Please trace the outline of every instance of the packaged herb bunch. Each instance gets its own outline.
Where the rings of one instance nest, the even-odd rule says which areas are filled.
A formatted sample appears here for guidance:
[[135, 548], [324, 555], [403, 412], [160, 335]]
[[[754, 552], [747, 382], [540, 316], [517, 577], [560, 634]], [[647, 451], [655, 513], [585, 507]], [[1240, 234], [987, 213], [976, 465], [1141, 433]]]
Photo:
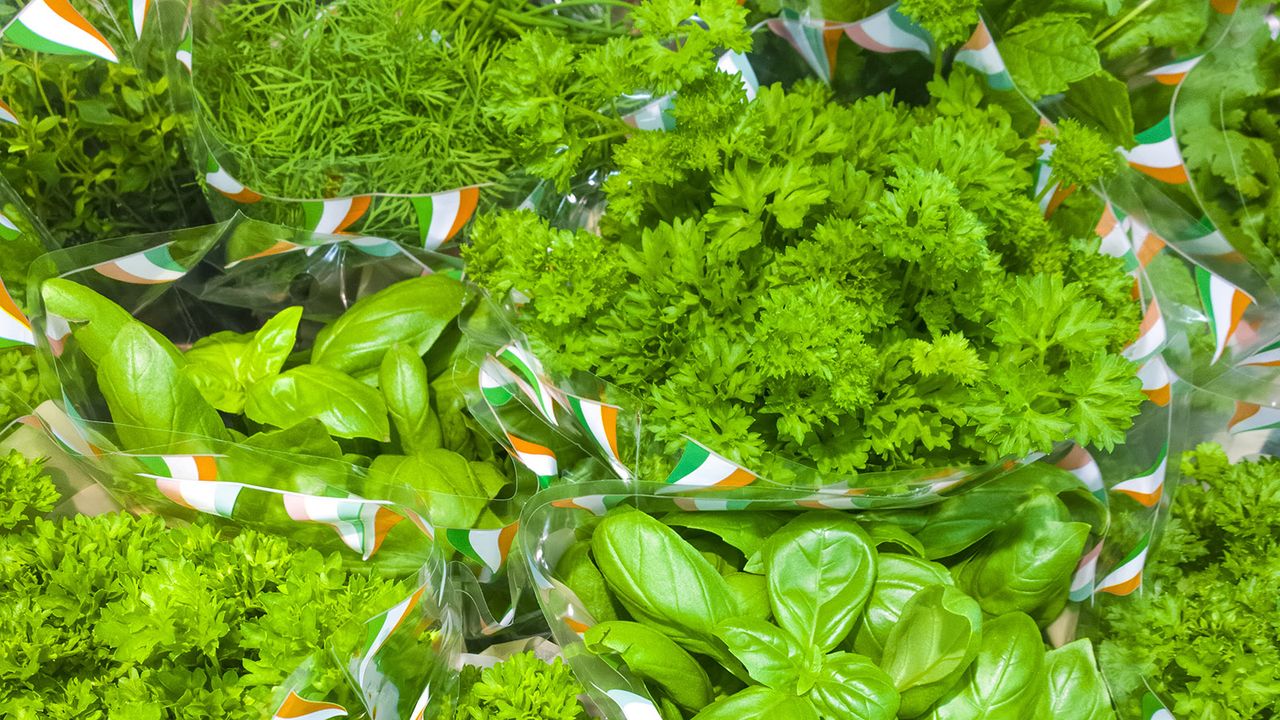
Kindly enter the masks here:
[[220, 0], [197, 7], [191, 56], [199, 125], [197, 144], [211, 198], [229, 215], [233, 211], [322, 232], [357, 232], [435, 248], [453, 235], [483, 197], [487, 202], [515, 197], [523, 167], [514, 139], [504, 128], [493, 105], [496, 88], [506, 82], [495, 61], [517, 38], [536, 30], [566, 41], [598, 42], [624, 32], [625, 3], [613, 1], [542, 4], [521, 0], [456, 1], [452, 0], [348, 0], [320, 3], [291, 0]]

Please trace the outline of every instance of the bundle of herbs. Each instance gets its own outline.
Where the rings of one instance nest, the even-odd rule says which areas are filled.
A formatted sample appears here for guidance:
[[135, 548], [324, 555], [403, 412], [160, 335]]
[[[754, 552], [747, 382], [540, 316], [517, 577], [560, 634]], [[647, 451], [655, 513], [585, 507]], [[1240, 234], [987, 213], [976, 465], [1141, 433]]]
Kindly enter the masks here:
[[[771, 452], [838, 474], [987, 462], [1049, 449], [1064, 439], [1107, 448], [1121, 441], [1143, 398], [1133, 366], [1120, 352], [1137, 334], [1139, 311], [1120, 260], [1099, 254], [1091, 218], [1046, 222], [1034, 197], [1031, 167], [1040, 150], [1000, 107], [983, 104], [982, 79], [962, 67], [929, 83], [930, 104], [912, 108], [880, 94], [843, 107], [817, 82], [767, 87], [746, 103], [740, 78], [714, 70], [712, 48], [744, 44], [740, 11], [731, 1], [709, 0], [696, 8], [705, 27], [658, 26], [657, 38], [639, 38], [603, 60], [601, 51], [550, 50], [544, 38], [528, 38], [510, 56], [508, 124], [545, 130], [544, 171], [566, 184], [608, 119], [583, 117], [551, 126], [543, 117], [569, 117], [572, 108], [597, 105], [620, 84], [641, 79], [675, 92], [673, 131], [634, 133], [608, 145], [613, 171], [603, 183], [604, 206], [596, 229], [561, 229], [525, 210], [480, 217], [464, 252], [470, 277], [498, 298], [517, 297], [519, 326], [550, 373], [588, 371], [640, 399], [647, 428], [673, 453], [691, 436], [743, 466], [766, 471]], [[635, 11], [674, 18], [672, 3], [658, 0]], [[673, 49], [657, 40], [678, 33], [684, 38]]]
[[854, 514], [831, 511], [723, 511], [650, 513], [624, 504], [578, 527], [578, 540], [560, 558], [555, 573], [597, 622], [584, 633], [586, 649], [640, 677], [660, 706], [664, 720], [746, 720], [783, 717], [789, 720], [927, 718], [931, 720], [1107, 720], [1115, 716], [1087, 639], [1047, 651], [1040, 631], [1061, 613], [1086, 537], [1106, 513], [1073, 476], [1048, 465], [1033, 465], [966, 494], [925, 509]]
[[[303, 683], [290, 674], [316, 653], [347, 658], [364, 649], [368, 618], [400, 602], [413, 588], [370, 567], [345, 568], [343, 558], [277, 536], [205, 522], [170, 525], [157, 515], [135, 517], [124, 512], [42, 519], [62, 498], [40, 463], [12, 452], [0, 459], [0, 634], [0, 714], [18, 720], [98, 714], [112, 717], [258, 719], [272, 716], [284, 686], [302, 696], [338, 700], [357, 717], [365, 717], [342, 669], [314, 662]], [[438, 720], [577, 720], [585, 716], [577, 698], [582, 689], [563, 662], [547, 663], [526, 652], [484, 669], [464, 667], [455, 704]], [[413, 642], [397, 644], [396, 662], [419, 669], [439, 661], [432, 648], [440, 629], [425, 628]]]
[[[166, 71], [174, 52], [153, 18], [152, 25], [122, 61], [114, 63], [95, 57], [72, 57], [20, 50], [0, 56], [0, 99], [17, 115], [17, 124], [0, 123], [0, 173], [47, 228], [59, 247], [207, 223], [210, 217], [184, 145], [192, 118], [175, 111], [175, 95]], [[114, 0], [101, 13], [90, 13], [91, 22], [130, 16], [129, 2]], [[8, 18], [26, 2], [0, 2], [0, 14]]]
[[1272, 720], [1280, 716], [1280, 611], [1275, 590], [1280, 586], [1280, 460], [1267, 458], [1231, 463], [1219, 445], [1205, 444], [1183, 455], [1182, 470], [1189, 481], [1178, 488], [1170, 519], [1143, 572], [1143, 593], [1103, 605], [1099, 659], [1126, 716], [1139, 717], [1147, 688], [1167, 703], [1174, 716], [1220, 720]]
[[513, 157], [513, 142], [487, 110], [495, 85], [502, 81], [493, 64], [502, 48], [531, 29], [542, 28], [564, 42], [578, 38], [601, 38], [624, 31], [615, 21], [613, 8], [627, 5], [615, 0], [536, 5], [526, 0], [347, 0], [318, 5], [310, 0], [225, 0], [206, 7], [194, 51], [194, 74], [203, 130], [216, 153], [232, 159], [237, 180], [259, 193], [292, 198], [321, 198], [366, 193], [425, 193], [478, 184], [503, 183], [520, 168]]
[[[293, 453], [301, 460], [338, 461], [367, 469], [366, 486], [346, 489], [376, 493], [409, 487], [429, 522], [448, 528], [499, 527], [503, 524], [488, 506], [509, 482], [499, 448], [466, 411], [465, 388], [475, 380], [454, 369], [457, 336], [452, 323], [463, 306], [463, 284], [438, 273], [403, 281], [362, 298], [318, 331], [297, 306], [278, 312], [253, 333], [219, 332], [201, 338], [184, 351], [114, 303], [85, 286], [66, 279], [47, 280], [41, 288], [46, 309], [70, 322], [76, 349], [86, 359], [123, 450], [148, 453], [193, 452], [188, 442], [224, 443], [231, 441], [253, 450]], [[240, 467], [241, 472], [263, 474], [239, 481], [272, 486], [282, 480], [273, 464]], [[298, 339], [313, 339], [307, 348]]]

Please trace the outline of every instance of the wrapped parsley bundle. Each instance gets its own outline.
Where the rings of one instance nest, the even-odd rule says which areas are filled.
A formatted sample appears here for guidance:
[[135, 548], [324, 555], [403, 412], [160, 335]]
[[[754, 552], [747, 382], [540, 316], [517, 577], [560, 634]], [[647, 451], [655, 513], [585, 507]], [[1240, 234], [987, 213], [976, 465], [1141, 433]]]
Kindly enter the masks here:
[[603, 205], [587, 229], [558, 229], [525, 210], [483, 217], [465, 254], [470, 276], [497, 297], [518, 299], [517, 322], [551, 375], [587, 372], [637, 398], [648, 432], [670, 453], [695, 438], [732, 462], [769, 476], [776, 457], [813, 465], [824, 476], [983, 463], [1050, 450], [1064, 439], [1108, 449], [1121, 440], [1143, 398], [1133, 364], [1120, 353], [1137, 333], [1139, 310], [1130, 297], [1133, 280], [1116, 259], [1100, 254], [1088, 221], [1044, 220], [1030, 168], [1039, 152], [999, 106], [982, 104], [981, 79], [961, 67], [929, 83], [930, 103], [911, 108], [884, 94], [837, 106], [826, 88], [814, 82], [764, 88], [747, 104], [738, 78], [722, 73], [696, 74], [693, 54], [673, 106], [674, 130], [634, 134], [611, 149], [614, 171], [601, 185]]

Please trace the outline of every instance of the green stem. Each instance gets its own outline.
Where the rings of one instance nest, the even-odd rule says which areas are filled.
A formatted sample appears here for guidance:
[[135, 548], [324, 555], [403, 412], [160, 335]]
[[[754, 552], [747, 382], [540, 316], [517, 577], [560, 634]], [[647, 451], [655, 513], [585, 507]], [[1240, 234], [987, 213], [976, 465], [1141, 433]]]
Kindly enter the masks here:
[[1034, 201], [1038, 204], [1050, 191], [1054, 187], [1056, 178], [1052, 171], [1045, 184], [1035, 196]]
[[1144, 0], [1139, 5], [1105, 30], [1094, 39], [1095, 46], [1101, 45], [1105, 41], [1144, 12], [1158, 0]]

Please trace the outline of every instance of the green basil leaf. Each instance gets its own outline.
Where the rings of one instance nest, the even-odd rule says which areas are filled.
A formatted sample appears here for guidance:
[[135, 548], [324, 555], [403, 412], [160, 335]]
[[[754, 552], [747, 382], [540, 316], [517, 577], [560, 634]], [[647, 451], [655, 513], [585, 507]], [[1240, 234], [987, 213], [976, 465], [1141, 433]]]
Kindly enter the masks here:
[[786, 513], [754, 512], [685, 512], [669, 514], [663, 517], [663, 522], [670, 526], [687, 528], [711, 533], [749, 557], [756, 553], [764, 543], [766, 539], [783, 526], [792, 516]]
[[245, 400], [245, 386], [241, 379], [243, 375], [241, 367], [249, 346], [249, 336], [232, 332], [219, 332], [198, 340], [184, 355], [186, 363], [183, 372], [211, 405], [224, 412], [238, 414], [243, 412]]
[[410, 456], [382, 455], [375, 458], [369, 470], [370, 481], [373, 489], [366, 489], [365, 495], [377, 497], [390, 497], [406, 488], [416, 495], [418, 505], [425, 508], [424, 514], [431, 523], [437, 526], [450, 528], [470, 528], [476, 526], [481, 514], [506, 483], [506, 479], [485, 463], [469, 461], [456, 453], [441, 448]]
[[720, 699], [704, 708], [691, 720], [784, 720], [819, 720], [819, 715], [810, 700], [763, 687], [751, 687], [736, 694]]
[[899, 715], [904, 718], [914, 718], [920, 715], [957, 684], [977, 653], [982, 631], [982, 612], [976, 601], [954, 587], [935, 585], [918, 592], [904, 607], [901, 618], [889, 634], [881, 666], [892, 679], [901, 696]]
[[1116, 718], [1106, 684], [1099, 671], [1092, 645], [1088, 639], [1081, 639], [1049, 652], [1045, 659], [1048, 684], [1049, 716], [1055, 720], [1113, 720]]
[[760, 575], [742, 572], [731, 572], [723, 575], [724, 579], [742, 612], [743, 616], [767, 621], [772, 615], [766, 579]]
[[872, 590], [875, 576], [875, 552], [865, 531], [847, 514], [835, 512], [810, 512], [797, 517], [768, 539], [761, 552], [765, 567], [773, 613], [778, 625], [790, 633], [803, 647], [815, 647], [822, 652], [830, 651], [849, 633]]
[[880, 660], [890, 633], [899, 620], [906, 605], [918, 592], [931, 585], [953, 585], [952, 577], [946, 568], [936, 563], [910, 556], [887, 553], [879, 553], [876, 581], [865, 609], [858, 622], [853, 645], [855, 651], [876, 661]]
[[867, 532], [877, 550], [886, 545], [895, 546], [923, 558], [927, 553], [922, 542], [900, 526], [890, 523], [863, 522], [862, 526]]
[[102, 357], [97, 369], [98, 384], [110, 411], [119, 437], [125, 448], [132, 451], [165, 452], [183, 440], [186, 434], [222, 440], [227, 435], [221, 418], [197, 390], [181, 373], [173, 358], [141, 322], [132, 321], [121, 327], [107, 353]]
[[247, 438], [241, 443], [244, 447], [289, 454], [334, 459], [341, 459], [343, 455], [342, 448], [332, 438], [322, 423], [313, 419], [306, 419], [292, 426], [279, 430], [261, 432]]
[[611, 591], [634, 618], [668, 635], [688, 649], [732, 662], [728, 654], [720, 650], [713, 632], [720, 623], [739, 615], [740, 611], [725, 581], [698, 551], [667, 526], [642, 511], [611, 511], [598, 525], [592, 538], [592, 553]]
[[265, 379], [248, 388], [245, 413], [252, 421], [277, 427], [288, 427], [305, 418], [316, 418], [336, 437], [352, 438], [363, 437], [385, 442], [389, 440], [390, 431], [385, 402], [378, 391], [337, 370], [314, 365], [303, 365], [279, 375]]
[[1045, 694], [1044, 647], [1037, 624], [1024, 613], [1010, 613], [989, 621], [984, 625], [978, 654], [966, 674], [966, 682], [943, 698], [935, 707], [927, 720], [1023, 720], [1035, 716], [1037, 705]]
[[650, 683], [681, 707], [696, 711], [709, 704], [714, 698], [714, 692], [709, 678], [699, 663], [686, 651], [666, 636], [642, 624], [622, 621], [606, 621], [593, 626], [584, 636], [585, 647], [592, 653], [600, 654], [608, 652], [617, 653], [633, 673]]
[[440, 448], [442, 441], [441, 425], [436, 415], [431, 409], [429, 384], [426, 367], [421, 358], [406, 346], [399, 343], [387, 352], [382, 362], [379, 374], [379, 385], [385, 399], [402, 448], [405, 452], [410, 454]]
[[556, 568], [556, 576], [574, 593], [594, 619], [600, 622], [616, 620], [620, 617], [615, 600], [608, 590], [603, 577], [590, 556], [590, 543], [586, 541], [579, 541], [567, 549], [558, 562]]
[[405, 344], [420, 356], [426, 353], [448, 324], [453, 321], [462, 309], [464, 292], [462, 283], [443, 275], [433, 274], [400, 282], [357, 302], [341, 316], [317, 335], [311, 363], [353, 374], [378, 368], [386, 351], [397, 343]]
[[787, 633], [771, 623], [761, 620], [745, 617], [739, 617], [721, 623], [716, 630], [717, 635], [746, 669], [751, 678], [768, 687], [781, 691], [795, 693], [797, 680], [805, 663], [805, 652]]
[[808, 696], [823, 718], [855, 718], [859, 720], [891, 720], [896, 717], [900, 702], [900, 696], [891, 678], [870, 660], [862, 656], [838, 651], [826, 657], [820, 674]]
[[294, 306], [286, 309], [278, 313], [264, 324], [253, 336], [246, 348], [246, 352], [237, 377], [246, 387], [266, 378], [279, 374], [283, 368], [296, 343], [297, 333], [302, 314], [302, 308]]
[[[67, 320], [71, 325], [74, 337], [80, 348], [96, 366], [111, 352], [112, 343], [123, 328], [137, 322], [129, 312], [105, 297], [78, 283], [60, 278], [52, 278], [42, 283], [41, 292], [46, 310]], [[181, 352], [163, 335], [149, 326], [139, 323], [156, 343], [175, 364], [181, 365]]]
[[993, 616], [1013, 612], [1026, 612], [1046, 623], [1065, 605], [1071, 581], [1091, 528], [1086, 524], [1045, 519], [1038, 505], [1033, 505], [1010, 524], [988, 538], [977, 552], [952, 570], [956, 585], [976, 599], [984, 611]]

